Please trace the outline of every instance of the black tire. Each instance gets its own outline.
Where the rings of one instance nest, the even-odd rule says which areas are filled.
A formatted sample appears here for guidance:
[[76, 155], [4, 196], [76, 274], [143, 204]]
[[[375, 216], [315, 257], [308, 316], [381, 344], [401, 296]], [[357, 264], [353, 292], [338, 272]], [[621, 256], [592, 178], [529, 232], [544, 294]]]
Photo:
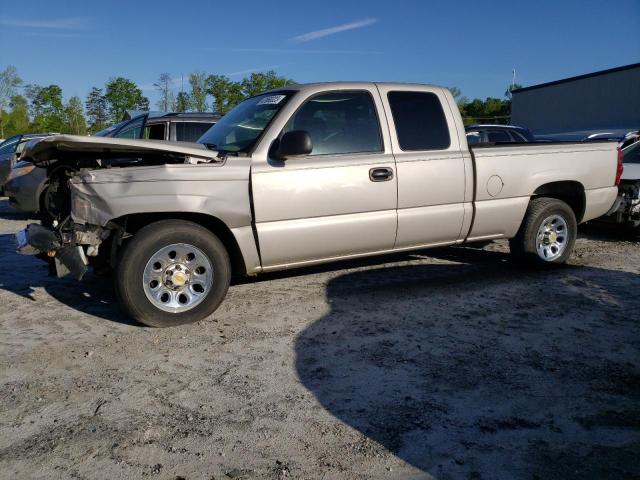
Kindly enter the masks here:
[[[181, 325], [203, 320], [216, 310], [226, 295], [231, 277], [231, 266], [228, 253], [220, 240], [207, 229], [193, 222], [180, 220], [163, 220], [148, 225], [139, 230], [128, 243], [118, 261], [115, 278], [115, 289], [120, 303], [128, 315], [135, 320], [145, 325], [155, 327], [165, 327]], [[202, 301], [189, 310], [177, 313], [164, 311], [157, 307], [148, 299], [143, 286], [143, 273], [149, 259], [162, 248], [175, 243], [187, 243], [196, 247], [206, 256], [212, 267], [214, 280], [213, 285]]]
[[[510, 251], [518, 259], [534, 265], [543, 266], [552, 266], [565, 263], [572, 253], [577, 235], [577, 222], [573, 210], [564, 202], [555, 198], [539, 197], [530, 201], [522, 224], [516, 236], [510, 240]], [[537, 234], [544, 220], [554, 215], [558, 215], [564, 220], [567, 226], [567, 240], [561, 255], [551, 260], [545, 259], [537, 251]]]

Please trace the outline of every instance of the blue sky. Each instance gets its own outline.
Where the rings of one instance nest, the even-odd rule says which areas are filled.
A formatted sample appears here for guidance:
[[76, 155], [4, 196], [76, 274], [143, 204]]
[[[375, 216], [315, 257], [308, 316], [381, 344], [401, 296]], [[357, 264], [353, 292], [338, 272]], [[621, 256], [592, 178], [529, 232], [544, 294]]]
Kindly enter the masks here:
[[109, 2], [4, 0], [0, 9], [0, 68], [12, 63], [26, 83], [62, 85], [65, 96], [78, 95], [84, 97], [91, 86], [102, 86], [109, 77], [126, 76], [141, 85], [154, 104], [157, 97], [151, 86], [161, 72], [170, 72], [180, 89], [180, 77], [194, 70], [227, 75], [236, 80], [253, 71], [272, 69], [299, 82], [342, 80], [369, 80], [431, 83], [459, 87], [467, 97], [501, 96], [510, 82], [512, 69], [516, 68], [517, 82], [526, 86], [640, 61], [640, 0], [596, 1], [434, 1], [352, 2], [342, 1], [220, 2], [199, 0], [165, 1], [134, 0]]

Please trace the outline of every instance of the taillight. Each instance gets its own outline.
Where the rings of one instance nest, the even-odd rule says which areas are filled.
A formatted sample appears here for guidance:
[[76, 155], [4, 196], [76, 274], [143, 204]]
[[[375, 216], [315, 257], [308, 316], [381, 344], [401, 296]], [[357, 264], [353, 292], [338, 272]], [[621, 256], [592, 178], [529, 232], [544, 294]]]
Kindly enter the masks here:
[[615, 186], [619, 186], [620, 184], [624, 168], [623, 161], [624, 161], [624, 157], [623, 153], [621, 149], [618, 149], [618, 159], [616, 176], [615, 181]]

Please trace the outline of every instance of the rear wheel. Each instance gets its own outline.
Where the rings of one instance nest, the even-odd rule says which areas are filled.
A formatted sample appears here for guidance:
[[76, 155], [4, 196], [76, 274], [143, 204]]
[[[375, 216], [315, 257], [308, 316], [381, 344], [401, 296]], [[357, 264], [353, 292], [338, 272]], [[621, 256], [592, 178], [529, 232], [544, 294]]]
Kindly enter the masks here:
[[571, 255], [577, 235], [577, 222], [573, 210], [563, 201], [553, 198], [540, 197], [531, 201], [522, 224], [516, 236], [510, 242], [511, 252], [516, 256], [531, 263], [539, 265], [551, 265], [565, 263]]
[[231, 268], [228, 254], [220, 240], [208, 230], [192, 222], [177, 220], [165, 220], [148, 225], [137, 232], [126, 247], [118, 263], [115, 279], [118, 297], [126, 312], [134, 319], [148, 326], [163, 327], [179, 325], [202, 320], [214, 312], [225, 297], [231, 277]]

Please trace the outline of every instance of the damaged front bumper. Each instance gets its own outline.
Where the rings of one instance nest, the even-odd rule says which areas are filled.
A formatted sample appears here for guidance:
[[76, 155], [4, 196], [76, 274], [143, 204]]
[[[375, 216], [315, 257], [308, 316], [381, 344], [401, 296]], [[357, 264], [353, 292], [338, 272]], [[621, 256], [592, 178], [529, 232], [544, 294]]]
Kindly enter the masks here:
[[27, 255], [34, 255], [45, 254], [54, 260], [57, 276], [60, 278], [70, 274], [78, 280], [81, 280], [87, 271], [89, 262], [85, 253], [83, 246], [76, 243], [66, 242], [58, 231], [38, 224], [29, 224], [26, 228], [20, 231], [16, 234], [17, 248], [17, 253]]

